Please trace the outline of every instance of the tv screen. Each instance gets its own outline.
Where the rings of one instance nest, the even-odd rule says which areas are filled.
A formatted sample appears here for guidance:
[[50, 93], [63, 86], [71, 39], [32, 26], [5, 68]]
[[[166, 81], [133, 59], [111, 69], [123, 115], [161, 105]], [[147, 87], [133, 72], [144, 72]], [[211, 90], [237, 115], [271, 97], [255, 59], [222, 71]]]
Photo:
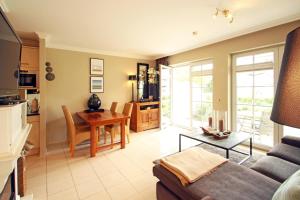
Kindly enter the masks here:
[[8, 21], [8, 20], [4, 13], [0, 7], [0, 97], [18, 95], [18, 75], [22, 43], [21, 41]]

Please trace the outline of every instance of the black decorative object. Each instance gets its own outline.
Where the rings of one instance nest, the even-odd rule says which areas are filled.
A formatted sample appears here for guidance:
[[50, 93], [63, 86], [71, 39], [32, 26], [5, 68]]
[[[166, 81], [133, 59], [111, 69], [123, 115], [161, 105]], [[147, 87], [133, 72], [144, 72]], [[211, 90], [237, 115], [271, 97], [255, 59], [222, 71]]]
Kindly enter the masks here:
[[49, 62], [47, 62], [45, 63], [46, 67], [45, 69], [47, 73], [46, 74], [45, 76], [46, 80], [51, 81], [52, 81], [56, 78], [55, 77], [54, 73], [51, 72], [53, 72], [53, 68], [51, 67], [51, 63]]
[[88, 107], [90, 111], [98, 111], [100, 106], [101, 106], [101, 101], [99, 97], [95, 94], [92, 94], [88, 101]]

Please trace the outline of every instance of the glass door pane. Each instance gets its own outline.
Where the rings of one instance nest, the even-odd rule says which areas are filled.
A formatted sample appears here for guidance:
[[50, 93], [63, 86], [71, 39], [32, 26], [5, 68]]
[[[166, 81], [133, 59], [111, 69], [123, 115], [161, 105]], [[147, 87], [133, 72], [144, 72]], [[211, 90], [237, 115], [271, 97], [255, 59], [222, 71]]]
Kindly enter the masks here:
[[[266, 146], [273, 146], [274, 136], [274, 124], [270, 119], [274, 95], [274, 71], [272, 62], [274, 62], [274, 52], [266, 52], [268, 53], [255, 54], [236, 58], [236, 67], [235, 78], [236, 82], [235, 87], [235, 120], [235, 127], [237, 131], [251, 133], [253, 134], [253, 143]], [[268, 63], [264, 65], [256, 65], [262, 63]], [[242, 67], [247, 65], [247, 69]]]
[[164, 128], [170, 125], [171, 123], [171, 107], [172, 103], [171, 98], [171, 80], [172, 72], [170, 67], [161, 65], [161, 108], [161, 127]]
[[192, 76], [192, 125], [193, 127], [208, 126], [208, 117], [212, 117], [212, 94], [213, 90], [212, 85], [212, 75], [200, 75], [198, 76]]
[[283, 126], [283, 135], [286, 136], [291, 136], [300, 137], [300, 129], [287, 126]]
[[172, 114], [173, 122], [176, 126], [177, 125], [184, 127], [190, 127], [191, 125], [191, 120], [190, 111], [191, 107], [190, 102], [190, 67], [188, 66], [180, 66], [182, 67], [177, 67], [173, 68], [173, 87], [172, 92], [173, 90], [173, 96], [172, 100], [173, 104], [173, 110]]

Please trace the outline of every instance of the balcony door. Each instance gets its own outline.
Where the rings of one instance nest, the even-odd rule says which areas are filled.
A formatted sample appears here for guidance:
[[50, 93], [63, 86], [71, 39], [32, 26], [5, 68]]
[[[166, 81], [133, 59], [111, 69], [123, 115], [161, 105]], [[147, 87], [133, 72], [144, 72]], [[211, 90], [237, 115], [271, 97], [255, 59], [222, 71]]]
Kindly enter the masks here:
[[213, 64], [212, 60], [204, 60], [172, 67], [172, 123], [175, 125], [186, 128], [198, 128], [201, 126], [208, 126], [208, 117], [212, 116], [213, 86], [213, 77], [212, 72], [213, 68]]
[[264, 148], [272, 147], [278, 140], [279, 128], [276, 124], [271, 121], [270, 118], [277, 81], [279, 66], [279, 48], [272, 48], [258, 51], [254, 51], [246, 53], [237, 54], [233, 55], [233, 76], [232, 89], [233, 93], [232, 104], [233, 112], [232, 123], [233, 130], [240, 132], [245, 132], [253, 134], [253, 141], [256, 146]]

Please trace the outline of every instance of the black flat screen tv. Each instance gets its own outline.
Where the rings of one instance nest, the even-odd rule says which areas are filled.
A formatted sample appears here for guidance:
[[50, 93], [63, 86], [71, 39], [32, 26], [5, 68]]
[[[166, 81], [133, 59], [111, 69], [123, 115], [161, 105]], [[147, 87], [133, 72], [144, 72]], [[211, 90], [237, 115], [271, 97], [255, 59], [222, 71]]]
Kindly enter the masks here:
[[0, 98], [18, 95], [18, 78], [20, 62], [22, 42], [12, 27], [0, 6]]

